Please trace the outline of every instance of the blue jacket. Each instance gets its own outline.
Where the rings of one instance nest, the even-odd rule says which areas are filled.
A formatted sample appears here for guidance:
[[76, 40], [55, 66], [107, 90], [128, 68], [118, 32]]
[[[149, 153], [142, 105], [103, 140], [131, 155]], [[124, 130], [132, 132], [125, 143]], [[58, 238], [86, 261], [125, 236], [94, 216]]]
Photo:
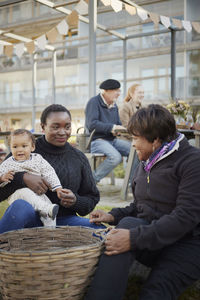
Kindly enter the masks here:
[[86, 126], [90, 133], [95, 129], [95, 133], [93, 137], [93, 140], [100, 138], [107, 140], [112, 140], [116, 137], [112, 135], [111, 131], [113, 127], [114, 124], [118, 125], [122, 125], [119, 117], [118, 108], [116, 104], [115, 103], [113, 108], [108, 108], [103, 101], [100, 94], [98, 94], [98, 95], [91, 98], [88, 102], [85, 110], [86, 122]]

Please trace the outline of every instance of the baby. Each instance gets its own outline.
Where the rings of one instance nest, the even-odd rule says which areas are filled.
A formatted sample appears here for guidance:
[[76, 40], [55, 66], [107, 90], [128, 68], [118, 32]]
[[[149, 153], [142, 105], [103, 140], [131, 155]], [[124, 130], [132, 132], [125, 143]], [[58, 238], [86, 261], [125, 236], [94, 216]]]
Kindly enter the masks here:
[[[58, 198], [62, 198], [60, 194], [63, 190], [59, 179], [55, 171], [51, 165], [39, 154], [30, 152], [35, 151], [35, 138], [32, 133], [27, 130], [23, 129], [17, 129], [11, 133], [10, 140], [10, 147], [12, 156], [7, 159], [0, 164], [0, 187], [4, 186], [13, 180], [13, 177], [16, 172], [26, 172], [42, 176], [49, 184], [49, 186], [52, 191], [56, 191]], [[32, 205], [35, 210], [39, 213], [41, 221], [43, 222], [44, 226], [56, 226], [56, 217], [60, 206], [56, 204], [52, 204], [48, 197], [44, 194], [42, 195], [38, 195], [28, 188], [23, 188], [15, 191], [8, 199], [9, 206], [13, 202], [18, 199], [22, 199], [26, 201]]]

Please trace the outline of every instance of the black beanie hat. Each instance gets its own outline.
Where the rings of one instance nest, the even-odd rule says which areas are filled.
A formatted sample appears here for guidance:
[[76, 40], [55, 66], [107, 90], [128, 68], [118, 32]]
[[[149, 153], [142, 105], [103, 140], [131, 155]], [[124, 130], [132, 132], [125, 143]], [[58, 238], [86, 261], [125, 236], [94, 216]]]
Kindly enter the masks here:
[[99, 88], [101, 89], [108, 90], [112, 90], [120, 88], [120, 86], [121, 86], [119, 81], [112, 79], [108, 79], [104, 81], [100, 84]]

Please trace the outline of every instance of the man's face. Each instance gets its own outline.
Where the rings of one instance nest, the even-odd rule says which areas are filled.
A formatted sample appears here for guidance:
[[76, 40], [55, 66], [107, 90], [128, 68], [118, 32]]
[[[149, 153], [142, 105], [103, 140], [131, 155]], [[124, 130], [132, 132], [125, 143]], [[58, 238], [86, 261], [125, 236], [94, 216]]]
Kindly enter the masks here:
[[109, 105], [114, 103], [118, 98], [121, 92], [120, 88], [116, 89], [110, 90], [105, 90], [103, 94], [104, 97], [106, 101]]

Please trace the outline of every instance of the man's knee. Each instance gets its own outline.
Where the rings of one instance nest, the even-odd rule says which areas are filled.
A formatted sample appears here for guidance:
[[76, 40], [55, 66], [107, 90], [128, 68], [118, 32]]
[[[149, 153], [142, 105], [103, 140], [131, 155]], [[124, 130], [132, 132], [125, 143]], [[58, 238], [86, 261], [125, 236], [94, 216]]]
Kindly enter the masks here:
[[120, 153], [116, 153], [108, 157], [109, 161], [114, 165], [112, 166], [116, 166], [122, 161], [122, 157]]

